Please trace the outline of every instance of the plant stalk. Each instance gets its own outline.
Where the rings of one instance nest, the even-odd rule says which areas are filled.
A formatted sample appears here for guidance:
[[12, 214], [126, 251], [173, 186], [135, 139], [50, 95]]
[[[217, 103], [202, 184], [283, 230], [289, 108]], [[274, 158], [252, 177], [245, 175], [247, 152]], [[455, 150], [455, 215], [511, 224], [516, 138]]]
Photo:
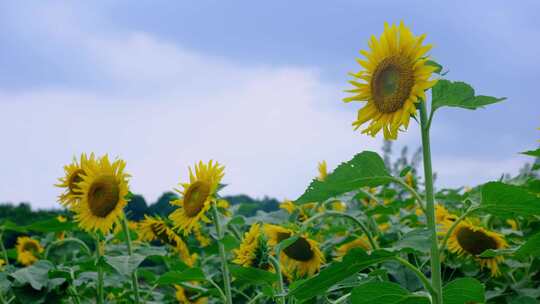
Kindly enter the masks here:
[[[126, 243], [128, 251], [128, 255], [131, 257], [133, 253], [131, 238], [129, 231], [127, 219], [125, 215], [123, 215], [122, 218], [122, 224], [125, 236]], [[132, 286], [134, 294], [136, 304], [140, 303], [139, 289], [138, 282], [137, 269], [134, 269], [134, 270], [131, 276], [132, 280]]]
[[218, 210], [215, 202], [212, 202], [212, 210], [214, 223], [218, 239], [218, 243], [219, 253], [222, 264], [222, 273], [227, 304], [233, 304], [232, 299], [231, 286], [230, 282], [230, 278], [226, 255], [225, 249], [222, 240], [224, 235], [221, 227]]
[[4, 261], [7, 267], [8, 264], [9, 266], [9, 261], [6, 249], [5, 248], [3, 241], [3, 231], [0, 231], [0, 248], [2, 251]]
[[278, 275], [278, 284], [279, 282], [278, 289], [279, 294], [278, 299], [278, 304], [285, 304], [285, 291], [283, 279], [283, 275], [281, 271], [280, 262], [279, 260], [280, 252], [277, 252], [276, 255], [277, 255], [277, 259], [270, 255], [268, 257], [275, 270]]
[[97, 296], [96, 300], [97, 304], [103, 304], [104, 302], [104, 297], [103, 282], [104, 278], [103, 267], [101, 266], [102, 252], [102, 247], [101, 240], [99, 234], [95, 234], [96, 242], [96, 256], [97, 276], [98, 274], [97, 281], [97, 287], [96, 285], [97, 291]]
[[426, 212], [428, 228], [431, 233], [431, 274], [432, 286], [435, 291], [434, 300], [433, 298], [434, 304], [443, 304], [442, 295], [442, 284], [441, 267], [437, 235], [435, 215], [434, 189], [433, 184], [433, 176], [431, 159], [429, 127], [428, 123], [427, 110], [425, 101], [420, 101], [420, 122], [422, 141], [423, 160], [425, 180]]

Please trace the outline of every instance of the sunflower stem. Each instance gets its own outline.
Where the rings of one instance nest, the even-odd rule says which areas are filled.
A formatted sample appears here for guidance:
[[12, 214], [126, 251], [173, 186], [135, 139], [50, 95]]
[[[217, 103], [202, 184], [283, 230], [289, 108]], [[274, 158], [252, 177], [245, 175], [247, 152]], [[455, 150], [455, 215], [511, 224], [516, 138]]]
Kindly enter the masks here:
[[426, 209], [424, 206], [424, 204], [422, 199], [419, 193], [412, 187], [400, 178], [394, 177], [392, 177], [392, 180], [403, 187], [411, 193], [416, 200], [418, 204], [418, 205], [424, 214], [426, 214]]
[[270, 255], [269, 254], [268, 258], [270, 262], [273, 266], [275, 270], [278, 275], [278, 291], [279, 293], [277, 302], [280, 304], [285, 304], [285, 296], [286, 298], [283, 279], [283, 275], [281, 271], [280, 262], [279, 260], [280, 252], [276, 252], [277, 258], [274, 257]]
[[431, 233], [431, 274], [432, 286], [435, 292], [433, 299], [434, 304], [443, 304], [442, 295], [442, 286], [441, 267], [438, 243], [435, 216], [435, 206], [434, 197], [433, 178], [431, 158], [429, 129], [426, 104], [423, 100], [419, 103], [420, 111], [420, 122], [422, 142], [423, 159], [425, 180], [426, 212], [428, 228]]
[[344, 217], [351, 220], [357, 224], [362, 230], [368, 239], [372, 249], [378, 249], [379, 247], [369, 230], [362, 222], [353, 216], [345, 213], [334, 211], [325, 211], [315, 215], [308, 219], [302, 223], [302, 232], [306, 229], [308, 224], [320, 218], [328, 216], [339, 216]]
[[95, 234], [96, 244], [96, 255], [97, 277], [97, 283], [96, 290], [97, 296], [96, 300], [97, 304], [103, 304], [104, 302], [104, 298], [103, 283], [104, 277], [103, 268], [101, 264], [102, 254], [102, 247], [101, 240], [99, 234]]
[[0, 230], [0, 248], [2, 251], [4, 261], [7, 267], [8, 264], [9, 266], [9, 261], [6, 249], [5, 248], [3, 241], [3, 230]]
[[[122, 218], [122, 225], [124, 232], [125, 235], [125, 239], [128, 251], [128, 255], [131, 257], [133, 254], [133, 250], [132, 246], [131, 237], [129, 231], [127, 219], [125, 215], [123, 215]], [[136, 270], [135, 268], [131, 276], [132, 280], [132, 286], [135, 299], [135, 303], [137, 303], [138, 304], [140, 300], [139, 291], [137, 272], [137, 268]]]
[[212, 202], [212, 210], [214, 223], [218, 239], [218, 243], [219, 253], [221, 259], [222, 267], [222, 274], [223, 278], [227, 304], [232, 304], [232, 297], [230, 279], [229, 271], [227, 261], [225, 249], [222, 240], [224, 235], [221, 227], [218, 210], [215, 202]]
[[459, 218], [455, 220], [446, 233], [441, 243], [439, 248], [439, 252], [442, 254], [446, 247], [447, 242], [449, 238], [459, 223], [465, 219], [468, 215], [475, 211], [479, 209], [478, 207], [471, 207], [463, 213]]

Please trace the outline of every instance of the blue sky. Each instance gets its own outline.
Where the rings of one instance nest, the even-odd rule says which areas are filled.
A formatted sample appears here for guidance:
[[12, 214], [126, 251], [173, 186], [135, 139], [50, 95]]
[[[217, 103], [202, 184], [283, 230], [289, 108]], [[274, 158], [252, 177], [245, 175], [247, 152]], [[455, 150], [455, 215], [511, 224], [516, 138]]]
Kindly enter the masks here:
[[[372, 34], [381, 34], [384, 21], [395, 22], [402, 20], [417, 34], [428, 33], [427, 41], [435, 45], [430, 54], [450, 71], [446, 78], [471, 83], [479, 94], [509, 97], [507, 101], [479, 111], [444, 109], [437, 113], [432, 132], [435, 170], [439, 173], [438, 187], [477, 184], [497, 177], [504, 172], [515, 172], [528, 159], [517, 152], [534, 148], [539, 137], [540, 113], [536, 97], [540, 64], [540, 22], [535, 14], [540, 10], [538, 1], [525, 1], [513, 6], [504, 1], [456, 1], [452, 2], [402, 1], [319, 1], [91, 1], [2, 1], [0, 5], [0, 131], [3, 147], [0, 151], [0, 201], [31, 201], [35, 207], [55, 207], [58, 190], [51, 186], [62, 173], [62, 165], [81, 152], [107, 153], [124, 158], [132, 175], [131, 190], [144, 194], [151, 201], [186, 177], [186, 167], [199, 159], [217, 159], [226, 165], [227, 192], [274, 196], [280, 199], [297, 197], [316, 173], [316, 162], [326, 158], [331, 168], [362, 150], [379, 150], [382, 141], [353, 132], [350, 125], [360, 104], [342, 104], [348, 78], [347, 72], [359, 69], [354, 59]], [[419, 146], [419, 138], [415, 125], [398, 139], [398, 145]]]

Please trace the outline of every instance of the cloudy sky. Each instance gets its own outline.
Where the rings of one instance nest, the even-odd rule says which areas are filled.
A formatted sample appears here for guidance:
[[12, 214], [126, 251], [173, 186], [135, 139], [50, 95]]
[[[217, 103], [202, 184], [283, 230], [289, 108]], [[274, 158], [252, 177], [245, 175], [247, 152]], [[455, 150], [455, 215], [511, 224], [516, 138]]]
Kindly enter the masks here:
[[[369, 138], [353, 131], [350, 125], [360, 104], [342, 104], [349, 72], [359, 68], [354, 61], [359, 49], [365, 49], [370, 34], [381, 34], [384, 21], [395, 22], [402, 20], [417, 33], [428, 33], [427, 41], [434, 45], [431, 55], [450, 71], [446, 78], [472, 83], [479, 94], [508, 97], [507, 101], [479, 111], [445, 109], [438, 112], [432, 129], [433, 161], [439, 176], [438, 187], [478, 183], [497, 178], [502, 172], [516, 172], [528, 159], [517, 152], [534, 148], [540, 136], [540, 107], [537, 99], [540, 64], [540, 3], [536, 1], [522, 2], [518, 5], [505, 5], [506, 1], [432, 1], [319, 1], [201, 1], [2, 1], [0, 7], [0, 201], [30, 201], [35, 208], [55, 207], [58, 190], [52, 186], [63, 171], [61, 167], [82, 152], [108, 153], [125, 159], [132, 175], [131, 188], [151, 201], [186, 177], [187, 166], [198, 160], [216, 159], [226, 165], [226, 193], [244, 193], [258, 197], [296, 198], [316, 174], [316, 163], [325, 158], [331, 168], [362, 150], [380, 150], [382, 140]], [[408, 132], [399, 138], [398, 144], [417, 148], [420, 142], [417, 127], [413, 123]]]

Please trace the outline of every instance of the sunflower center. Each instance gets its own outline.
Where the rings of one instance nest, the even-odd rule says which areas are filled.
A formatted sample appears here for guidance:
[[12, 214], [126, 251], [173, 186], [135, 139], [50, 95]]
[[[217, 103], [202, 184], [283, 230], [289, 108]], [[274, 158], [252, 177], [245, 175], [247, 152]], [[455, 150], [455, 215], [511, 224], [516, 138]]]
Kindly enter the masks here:
[[201, 181], [197, 181], [190, 185], [186, 192], [184, 196], [184, 205], [183, 205], [186, 215], [190, 217], [195, 217], [203, 208], [205, 202], [210, 194], [210, 186], [207, 182]]
[[77, 169], [77, 170], [73, 172], [70, 176], [68, 181], [68, 185], [69, 191], [73, 194], [77, 192], [79, 192], [79, 188], [77, 185], [78, 183], [82, 181], [81, 173], [82, 174], [84, 174], [84, 171], [81, 169]]
[[[308, 241], [304, 238], [300, 237], [296, 241], [286, 248], [282, 250], [287, 256], [295, 260], [305, 262], [310, 260], [313, 258], [314, 254]], [[291, 233], [278, 232], [277, 236], [278, 242], [280, 242], [290, 237], [291, 237]]]
[[481, 231], [474, 231], [469, 228], [464, 227], [460, 229], [457, 233], [457, 240], [459, 244], [464, 250], [473, 255], [478, 255], [489, 249], [497, 249], [497, 242], [492, 238], [483, 232]]
[[116, 207], [120, 199], [120, 189], [118, 184], [116, 180], [113, 176], [106, 175], [97, 178], [90, 186], [88, 193], [88, 202], [91, 213], [95, 216], [103, 218], [107, 217]]
[[153, 224], [150, 226], [152, 231], [156, 237], [158, 239], [162, 242], [166, 244], [168, 244], [174, 247], [177, 245], [174, 239], [169, 238], [169, 237], [166, 232], [166, 228], [164, 227], [160, 224]]
[[407, 59], [399, 56], [392, 56], [381, 61], [375, 70], [370, 84], [371, 86], [371, 90], [375, 105], [380, 112], [385, 113], [392, 113], [402, 108], [409, 96], [414, 85], [414, 77], [412, 65], [408, 61]]
[[32, 252], [33, 254], [38, 252], [39, 250], [39, 248], [37, 244], [33, 242], [27, 242], [23, 244], [23, 248], [22, 249], [23, 251]]

